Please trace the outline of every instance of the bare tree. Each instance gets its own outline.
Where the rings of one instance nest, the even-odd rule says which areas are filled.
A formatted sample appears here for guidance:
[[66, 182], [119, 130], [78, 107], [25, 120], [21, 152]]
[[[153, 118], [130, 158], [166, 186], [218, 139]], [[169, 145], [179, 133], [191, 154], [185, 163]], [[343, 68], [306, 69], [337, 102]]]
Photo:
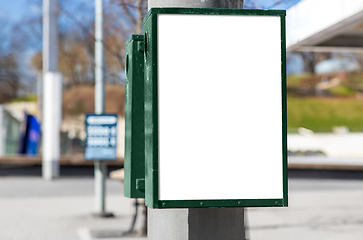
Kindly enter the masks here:
[[0, 56], [0, 103], [6, 102], [16, 97], [18, 93], [20, 88], [20, 84], [18, 71], [18, 67], [17, 63], [16, 58], [13, 54], [6, 54], [8, 55], [4, 55]]
[[303, 61], [305, 71], [309, 73], [315, 74], [315, 66], [320, 62], [328, 59], [331, 58], [331, 53], [327, 52], [319, 52], [315, 53], [311, 52], [299, 52], [295, 53], [298, 54], [301, 58]]
[[[63, 74], [65, 79], [66, 87], [72, 87], [77, 85], [94, 84], [94, 20], [93, 16], [94, 0], [80, 2], [67, 0], [59, 1], [59, 69]], [[106, 76], [105, 78], [106, 82], [120, 84], [124, 84], [124, 69], [125, 43], [131, 34], [142, 33], [142, 21], [147, 12], [147, 0], [105, 0], [104, 25], [105, 71]], [[33, 70], [40, 74], [42, 70], [42, 0], [28, 0], [28, 4], [39, 10], [25, 16], [17, 23], [12, 28], [9, 42], [11, 45], [9, 52], [16, 64], [17, 69], [24, 69], [17, 73], [19, 84], [23, 86], [35, 86], [36, 76]], [[29, 59], [29, 52], [33, 52], [32, 56]], [[0, 57], [5, 53], [1, 54], [1, 45], [0, 48]], [[14, 67], [11, 72], [15, 73]], [[30, 71], [29, 66], [34, 69]], [[5, 35], [0, 34], [0, 37]]]

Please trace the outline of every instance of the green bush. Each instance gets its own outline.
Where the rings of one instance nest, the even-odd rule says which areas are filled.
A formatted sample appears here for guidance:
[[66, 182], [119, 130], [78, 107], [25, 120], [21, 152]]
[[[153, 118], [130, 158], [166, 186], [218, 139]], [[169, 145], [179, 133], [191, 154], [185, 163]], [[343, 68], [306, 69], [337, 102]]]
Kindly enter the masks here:
[[331, 132], [334, 126], [344, 126], [348, 127], [350, 131], [357, 132], [363, 131], [363, 104], [362, 100], [351, 98], [324, 98], [310, 97], [304, 98], [288, 97], [287, 102], [287, 127], [294, 132], [297, 128], [302, 127], [318, 132]]

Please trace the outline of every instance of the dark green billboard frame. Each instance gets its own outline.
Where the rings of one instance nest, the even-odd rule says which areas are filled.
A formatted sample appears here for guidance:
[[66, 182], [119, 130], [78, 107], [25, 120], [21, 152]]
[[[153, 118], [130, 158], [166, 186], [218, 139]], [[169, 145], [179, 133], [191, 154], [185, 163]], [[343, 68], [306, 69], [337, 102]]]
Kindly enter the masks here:
[[[145, 50], [144, 54], [145, 64], [144, 112], [143, 116], [136, 114], [134, 118], [139, 118], [144, 117], [145, 144], [144, 149], [140, 147], [135, 147], [140, 151], [145, 151], [145, 202], [148, 207], [155, 208], [184, 208], [207, 207], [257, 207], [288, 206], [287, 165], [287, 149], [286, 92], [286, 68], [285, 17], [286, 13], [282, 10], [256, 10], [234, 9], [200, 9], [178, 8], [155, 8], [150, 10], [144, 21], [144, 28], [145, 34], [144, 41]], [[282, 104], [282, 131], [283, 193], [283, 198], [275, 199], [227, 199], [205, 200], [159, 200], [159, 175], [158, 171], [159, 167], [158, 114], [158, 59], [157, 38], [158, 14], [185, 14], [208, 15], [227, 15], [270, 16], [279, 16], [281, 27], [281, 74]]]

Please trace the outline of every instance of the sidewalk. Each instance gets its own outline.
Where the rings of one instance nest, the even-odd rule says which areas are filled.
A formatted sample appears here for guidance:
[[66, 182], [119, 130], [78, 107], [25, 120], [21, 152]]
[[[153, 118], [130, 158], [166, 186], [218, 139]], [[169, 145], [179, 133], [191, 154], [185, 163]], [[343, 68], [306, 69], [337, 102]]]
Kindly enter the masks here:
[[[132, 201], [121, 196], [122, 184], [116, 181], [107, 180], [107, 210], [113, 212], [117, 217], [105, 219], [95, 218], [91, 216], [93, 208], [93, 178], [63, 178], [50, 182], [45, 181], [38, 177], [0, 177], [0, 240], [11, 240], [146, 240], [146, 238], [118, 237], [119, 234], [129, 229], [133, 212]], [[326, 239], [333, 240], [344, 239], [357, 240], [362, 238], [363, 230], [363, 180], [335, 180], [289, 179], [289, 208], [247, 208], [247, 212], [250, 240], [264, 240], [268, 239], [291, 240], [303, 240], [307, 239], [318, 240]]]
[[307, 157], [303, 156], [288, 156], [288, 169], [304, 169], [308, 170], [308, 169], [331, 170], [363, 170], [363, 158], [351, 157], [337, 157], [315, 156], [311, 156]]
[[[121, 182], [109, 179], [106, 182], [106, 210], [115, 214], [115, 218], [96, 218], [92, 216], [94, 205], [94, 181], [91, 168], [81, 173], [80, 169], [68, 166], [68, 171], [62, 171], [66, 176], [53, 181], [45, 181], [40, 176], [40, 166], [29, 168], [25, 171], [6, 170], [14, 175], [5, 175], [2, 166], [0, 177], [0, 240], [11, 240], [142, 240], [146, 240], [146, 237], [126, 237], [121, 235], [129, 230], [134, 212], [133, 200], [123, 197], [123, 186]], [[340, 179], [344, 171], [328, 171], [340, 176], [318, 179], [313, 177], [312, 179], [297, 176], [289, 178], [289, 208], [247, 208], [247, 214], [248, 218], [246, 222], [249, 226], [250, 240], [278, 239], [282, 240], [299, 239], [361, 239], [363, 226], [363, 177], [347, 179]], [[311, 164], [333, 163], [331, 158], [322, 157], [318, 158], [311, 157]], [[303, 158], [293, 157], [289, 159], [290, 164], [308, 164], [307, 160]], [[136, 226], [137, 230], [141, 228], [143, 218], [139, 217]], [[336, 159], [338, 164], [341, 160], [348, 164], [348, 160]], [[355, 166], [357, 162], [352, 161], [351, 166]], [[72, 175], [75, 170], [78, 176]], [[361, 175], [360, 171], [355, 175]], [[143, 212], [140, 207], [139, 213]]]
[[[93, 191], [93, 178], [62, 178], [49, 182], [45, 181], [38, 177], [1, 177], [0, 182], [0, 239], [9, 240], [95, 240], [107, 239], [118, 240], [138, 240], [147, 238], [121, 237], [121, 234], [129, 230], [134, 212], [133, 200], [123, 197], [123, 187], [121, 183], [113, 180], [107, 180], [107, 185], [106, 210], [115, 214], [115, 218], [97, 218], [92, 216], [94, 202]], [[141, 216], [136, 225], [136, 229], [140, 229], [141, 221]], [[139, 212], [143, 212], [140, 207]]]

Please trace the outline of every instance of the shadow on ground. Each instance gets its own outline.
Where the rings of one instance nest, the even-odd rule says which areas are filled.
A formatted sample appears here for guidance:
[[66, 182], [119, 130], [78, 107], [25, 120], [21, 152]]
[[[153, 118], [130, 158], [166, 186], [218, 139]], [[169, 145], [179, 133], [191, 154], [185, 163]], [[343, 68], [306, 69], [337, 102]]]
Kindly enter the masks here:
[[[299, 169], [288, 169], [288, 179], [332, 179], [363, 180], [363, 171], [343, 170], [321, 170]], [[42, 175], [42, 169], [40, 165], [25, 166], [13, 165], [14, 166], [6, 165], [0, 165], [0, 176], [34, 176], [38, 177]], [[60, 176], [71, 177], [94, 177], [94, 166], [61, 166], [60, 171]], [[118, 166], [108, 166], [108, 176], [110, 171], [116, 170], [121, 168]]]
[[[12, 165], [0, 165], [0, 176], [31, 176], [38, 177], [42, 176], [42, 167], [39, 165], [26, 166]], [[60, 174], [61, 176], [72, 177], [93, 177], [94, 175], [94, 167], [92, 166], [61, 166], [60, 169]], [[118, 166], [108, 166], [108, 176], [110, 171], [116, 170], [122, 168]]]
[[330, 179], [351, 180], [362, 180], [363, 178], [363, 171], [345, 170], [320, 170], [298, 169], [289, 169], [288, 172], [288, 178], [291, 179]]

